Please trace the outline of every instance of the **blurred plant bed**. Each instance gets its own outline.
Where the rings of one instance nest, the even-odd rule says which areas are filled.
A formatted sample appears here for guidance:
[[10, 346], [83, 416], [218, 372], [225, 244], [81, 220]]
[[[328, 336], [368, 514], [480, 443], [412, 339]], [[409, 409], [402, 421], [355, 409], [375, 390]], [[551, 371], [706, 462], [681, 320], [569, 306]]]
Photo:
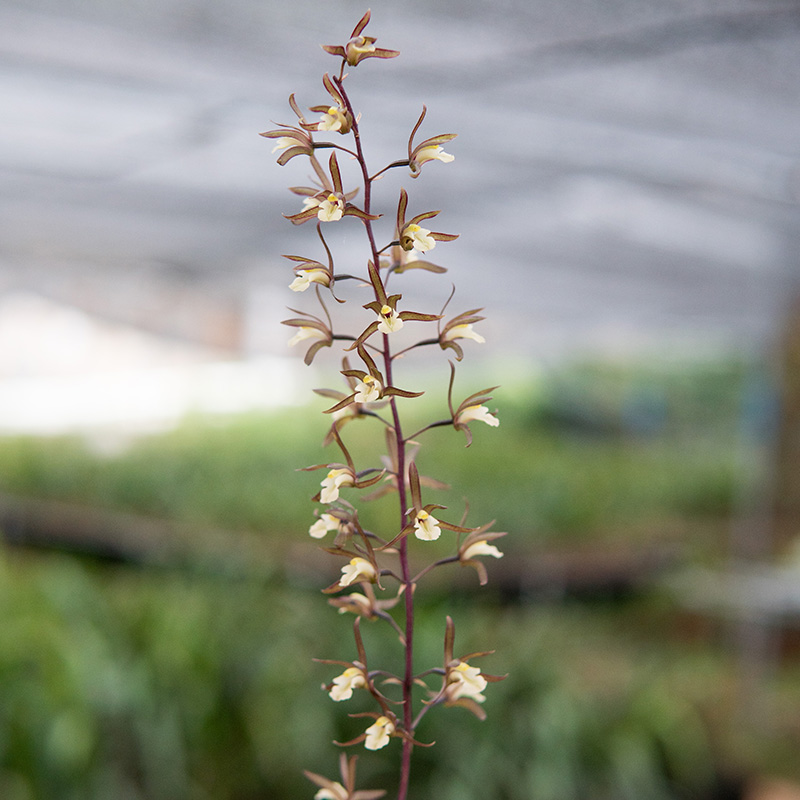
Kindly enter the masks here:
[[[530, 616], [538, 620], [538, 638], [529, 644], [529, 658], [532, 665], [537, 653], [548, 652], [561, 667], [558, 683], [561, 691], [590, 704], [607, 704], [599, 724], [611, 741], [619, 733], [614, 722], [624, 707], [622, 728], [631, 734], [635, 730], [655, 748], [649, 757], [640, 751], [636, 758], [687, 758], [682, 767], [697, 778], [704, 766], [716, 775], [714, 791], [689, 793], [691, 797], [739, 798], [748, 796], [756, 776], [779, 776], [800, 783], [800, 664], [796, 660], [770, 661], [765, 672], [753, 677], [733, 643], [730, 630], [699, 638], [687, 637], [675, 613], [675, 601], [655, 591], [624, 602], [582, 604], [574, 601], [532, 606]], [[510, 608], [505, 606], [484, 622], [497, 637], [513, 637], [515, 627], [524, 632], [525, 607]], [[631, 715], [637, 720], [630, 729]]]
[[[205, 527], [200, 525], [49, 499], [17, 497], [0, 492], [0, 532], [9, 545], [69, 552], [103, 560], [151, 566], [203, 568], [219, 571], [254, 573], [282, 568], [297, 582], [307, 585], [329, 582], [335, 577], [336, 568], [329, 556], [312, 542], [286, 535], [280, 542], [256, 532]], [[625, 535], [602, 533], [591, 540], [559, 545], [551, 541], [527, 550], [509, 539], [510, 548], [505, 559], [487, 564], [491, 571], [491, 591], [504, 602], [523, 602], [569, 598], [588, 599], [623, 599], [644, 590], [686, 560], [686, 542], [692, 535], [692, 526], [682, 521]], [[467, 590], [477, 579], [473, 571], [455, 565], [430, 579], [439, 582], [442, 591]]]
[[[195, 419], [167, 434], [140, 439], [118, 453], [97, 452], [80, 439], [4, 439], [0, 448], [0, 490], [7, 495], [8, 536], [49, 528], [69, 547], [94, 547], [102, 557], [179, 569], [131, 569], [49, 553], [16, 550], [0, 585], [6, 640], [0, 651], [0, 739], [10, 743], [0, 760], [0, 795], [15, 800], [107, 797], [220, 798], [307, 796], [297, 757], [352, 735], [345, 709], [331, 709], [323, 691], [302, 709], [287, 706], [292, 683], [328, 678], [309, 660], [330, 646], [343, 659], [352, 657], [351, 619], [336, 615], [313, 626], [306, 608], [314, 586], [337, 570], [308, 537], [308, 499], [318, 488], [319, 476], [296, 468], [339, 457], [320, 448], [326, 422], [317, 409], [216, 421]], [[736, 370], [701, 379], [657, 376], [659, 425], [620, 424], [625, 369], [588, 366], [586, 379], [577, 371], [497, 394], [501, 428], [476, 430], [473, 448], [454, 447], [452, 431], [436, 429], [420, 455], [420, 472], [445, 476], [453, 488], [436, 496], [454, 522], [465, 512], [460, 496], [474, 497], [467, 524], [481, 524], [497, 513], [505, 559], [488, 563], [497, 604], [478, 610], [461, 598], [459, 639], [469, 651], [470, 633], [484, 627], [508, 660], [487, 659], [486, 670], [511, 674], [493, 687], [487, 722], [466, 718], [447, 734], [455, 750], [418, 773], [418, 796], [512, 800], [671, 800], [741, 798], [744, 775], [773, 774], [798, 779], [798, 664], [780, 663], [764, 688], [772, 714], [765, 729], [742, 724], [738, 665], [719, 633], [689, 636], [675, 603], [649, 590], [652, 579], [676, 562], [713, 563], [725, 550], [729, 513], [740, 486]], [[434, 603], [420, 616], [421, 649], [440, 645], [442, 619]], [[471, 569], [440, 570], [443, 594], [477, 578]], [[722, 775], [737, 778], [736, 793], [721, 795]], [[360, 422], [346, 428], [357, 457]], [[465, 748], [472, 753], [468, 774], [457, 772]], [[372, 513], [380, 530], [382, 509], [378, 500]], [[654, 371], [634, 370], [647, 384]]]
[[[358, 724], [321, 692], [296, 693], [295, 688], [330, 678], [325, 666], [310, 661], [328, 648], [339, 658], [352, 657], [352, 617], [331, 611], [329, 619], [308, 614], [313, 595], [272, 570], [258, 577], [182, 570], [152, 570], [89, 562], [63, 554], [0, 551], [0, 611], [5, 621], [0, 638], [0, 782], [5, 800], [99, 800], [118, 796], [168, 800], [303, 797], [312, 793], [301, 777], [301, 766], [320, 760], [331, 738], [343, 739]], [[721, 775], [775, 774], [793, 778], [792, 724], [796, 725], [797, 675], [782, 667], [765, 688], [770, 707], [784, 711], [764, 730], [741, 724], [736, 660], [717, 643], [684, 642], [664, 634], [670, 608], [661, 602], [476, 606], [464, 597], [455, 597], [459, 636], [465, 651], [490, 636], [499, 652], [483, 660], [486, 670], [510, 674], [487, 695], [488, 720], [480, 722], [465, 712], [456, 719], [431, 714], [427, 736], [444, 742], [416, 774], [416, 796], [510, 800], [667, 800], [740, 798], [742, 793], [720, 795]], [[439, 658], [444, 611], [433, 602], [419, 615], [420, 658]], [[383, 636], [392, 647], [391, 635], [365, 623], [364, 636]], [[472, 755], [468, 769], [462, 763], [465, 750]]]
[[[498, 429], [476, 428], [474, 446], [465, 451], [447, 428], [431, 430], [419, 457], [420, 472], [444, 477], [452, 487], [449, 491], [431, 491], [431, 499], [448, 506], [447, 518], [457, 521], [466, 511], [460, 497], [472, 498], [466, 524], [479, 525], [497, 516], [495, 528], [511, 533], [502, 546], [510, 555], [496, 566], [509, 593], [580, 591], [627, 586], [679, 556], [694, 559], [721, 554], [720, 521], [727, 517], [740, 480], [735, 438], [738, 371], [732, 367], [704, 368], [698, 378], [681, 370], [660, 375], [651, 368], [589, 365], [571, 368], [498, 392], [502, 423]], [[99, 452], [80, 438], [4, 438], [0, 450], [0, 490], [5, 496], [7, 534], [43, 545], [46, 539], [111, 557], [182, 558], [186, 548], [217, 553], [227, 534], [230, 554], [259, 550], [259, 538], [269, 559], [298, 561], [297, 551], [313, 552], [305, 533], [312, 521], [307, 500], [318, 489], [319, 473], [298, 471], [299, 467], [340, 458], [339, 454], [319, 447], [327, 424], [320, 407], [219, 420], [191, 419], [174, 431], [135, 440], [119, 452]], [[627, 403], [625, 386], [644, 387], [659, 397], [661, 428], [578, 424], [554, 413], [572, 407], [565, 396], [580, 396], [586, 414], [620, 415]], [[347, 425], [348, 445], [358, 460], [364, 421]], [[367, 525], [381, 531], [389, 523], [379, 500], [368, 513]], [[709, 399], [713, 401], [713, 426], [707, 427]], [[70, 507], [47, 507], [54, 500]], [[298, 558], [314, 563], [314, 554]]]
[[794, 560], [781, 563], [760, 561], [734, 562], [714, 568], [687, 567], [661, 579], [661, 586], [675, 599], [677, 620], [688, 637], [709, 640], [727, 637], [735, 643], [750, 664], [750, 669], [764, 670], [781, 661], [800, 664], [800, 564], [795, 553]]
[[0, 493], [0, 530], [5, 541], [11, 545], [68, 552], [108, 561], [153, 566], [186, 566], [192, 568], [205, 564], [215, 569], [244, 569], [257, 572], [273, 568], [277, 560], [264, 537], [247, 531], [208, 528], [189, 523], [106, 509], [58, 500], [15, 496]]

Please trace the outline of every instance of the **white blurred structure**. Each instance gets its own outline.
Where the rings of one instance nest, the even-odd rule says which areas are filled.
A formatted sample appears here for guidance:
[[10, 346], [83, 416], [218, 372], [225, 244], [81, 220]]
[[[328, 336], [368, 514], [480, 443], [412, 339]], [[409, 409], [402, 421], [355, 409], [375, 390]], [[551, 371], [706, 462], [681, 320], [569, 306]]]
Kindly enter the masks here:
[[[456, 132], [454, 165], [432, 165], [417, 184], [393, 172], [379, 187], [390, 218], [400, 184], [414, 190], [414, 206], [443, 209], [440, 228], [463, 235], [436, 253], [459, 288], [451, 311], [487, 305], [486, 353], [498, 344], [520, 360], [548, 359], [576, 352], [757, 352], [770, 344], [787, 302], [797, 290], [800, 217], [800, 7], [782, 0], [675, 3], [635, 0], [546, 2], [449, 0], [437, 3], [374, 1], [371, 31], [402, 56], [391, 63], [365, 62], [353, 77], [353, 96], [363, 114], [371, 164], [395, 159], [423, 103], [430, 109], [424, 133]], [[280, 169], [260, 132], [292, 118], [285, 99], [294, 90], [302, 107], [324, 99], [320, 76], [334, 64], [316, 45], [344, 40], [366, 6], [352, 1], [187, 0], [139, 3], [39, 0], [19, 4], [0, 0], [0, 221], [0, 314], [20, 317], [19, 293], [48, 298], [57, 310], [49, 323], [41, 311], [31, 336], [56, 359], [53, 381], [76, 356], [59, 332], [53, 344], [42, 344], [45, 330], [66, 324], [75, 337], [91, 335], [97, 348], [149, 349], [149, 369], [182, 361], [198, 376], [224, 351], [226, 359], [286, 356], [282, 308], [297, 301], [286, 288], [291, 275], [282, 252], [321, 257], [315, 237], [280, 218], [297, 204], [285, 187], [307, 178], [299, 159]], [[194, 394], [177, 371], [162, 395], [119, 389], [128, 399], [177, 409], [171, 398]], [[410, 299], [435, 296], [424, 276], [414, 276], [403, 290]], [[346, 231], [340, 243], [347, 258], [363, 264], [367, 255]], [[13, 361], [34, 345], [16, 339], [0, 362]], [[0, 425], [12, 426], [25, 418], [5, 405]], [[119, 324], [146, 331], [134, 346]], [[2, 396], [22, 398], [20, 385], [5, 383]], [[66, 402], [69, 392], [51, 387], [48, 401]], [[86, 414], [100, 420], [112, 407]]]
[[0, 433], [60, 434], [69, 432], [100, 433], [145, 433], [171, 426], [190, 414], [224, 414], [273, 408], [299, 401], [307, 388], [292, 359], [266, 355], [251, 359], [232, 359], [229, 353], [198, 345], [174, 343], [127, 325], [105, 321], [85, 312], [29, 294], [11, 294], [0, 300]]

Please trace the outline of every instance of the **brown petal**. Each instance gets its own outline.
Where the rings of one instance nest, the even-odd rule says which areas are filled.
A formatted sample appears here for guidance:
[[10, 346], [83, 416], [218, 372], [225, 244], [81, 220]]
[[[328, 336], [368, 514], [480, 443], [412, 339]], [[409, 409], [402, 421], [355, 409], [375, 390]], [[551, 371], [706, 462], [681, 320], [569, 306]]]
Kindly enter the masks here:
[[351, 39], [361, 34], [364, 29], [370, 20], [371, 16], [371, 10], [368, 9], [356, 25], [353, 30], [350, 37]]
[[322, 45], [322, 49], [328, 53], [335, 56], [345, 57], [345, 48], [339, 45], [334, 46], [330, 45]]

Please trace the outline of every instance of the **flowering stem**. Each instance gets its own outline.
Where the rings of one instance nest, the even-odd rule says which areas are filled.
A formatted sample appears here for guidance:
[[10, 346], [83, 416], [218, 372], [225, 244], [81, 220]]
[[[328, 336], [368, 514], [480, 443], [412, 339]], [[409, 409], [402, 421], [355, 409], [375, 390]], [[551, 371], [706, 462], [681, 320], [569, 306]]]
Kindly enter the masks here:
[[[413, 709], [412, 705], [413, 673], [414, 595], [410, 575], [407, 538], [403, 538], [398, 546], [405, 605], [405, 667], [403, 681], [403, 727], [410, 735], [413, 730]], [[401, 530], [405, 525], [408, 508], [406, 484], [406, 441], [403, 435], [396, 397], [392, 396], [390, 402], [397, 457], [397, 488], [399, 500], [399, 522]], [[361, 169], [364, 187], [364, 210], [367, 215], [371, 214], [371, 182], [379, 173], [370, 178], [362, 148], [357, 119], [341, 78], [334, 79], [353, 121], [352, 129], [356, 150], [356, 159]], [[411, 757], [413, 746], [409, 739], [403, 738], [400, 776], [397, 800], [406, 800], [409, 782]], [[383, 333], [383, 345], [382, 352], [387, 385], [393, 386], [392, 364], [393, 359], [388, 335]], [[363, 221], [370, 245], [373, 262], [380, 281], [379, 254], [370, 218]]]
[[403, 646], [405, 647], [405, 635], [403, 631], [391, 615], [385, 612], [380, 611], [376, 611], [376, 616], [377, 616], [387, 622], [397, 633]]
[[382, 174], [392, 168], [409, 166], [410, 163], [408, 159], [393, 162], [382, 169], [370, 178], [370, 180], [374, 180]]
[[413, 722], [413, 726], [416, 727], [420, 722], [426, 713], [432, 708], [440, 703], [440, 698], [435, 698], [424, 705], [421, 709], [416, 717]]
[[393, 355], [393, 359], [396, 359], [402, 355], [418, 347], [430, 345], [439, 343], [439, 338], [431, 338], [429, 339], [421, 340], [397, 352]]
[[429, 572], [438, 567], [450, 563], [455, 563], [459, 561], [459, 556], [454, 556], [439, 560], [429, 565], [422, 570], [413, 578], [412, 583], [415, 584], [425, 575]]
[[[411, 249], [425, 254], [438, 241], [452, 241], [457, 235], [426, 230], [417, 223], [439, 215], [439, 211], [422, 212], [407, 220], [408, 193], [401, 187], [392, 241], [377, 246], [373, 222], [382, 216], [372, 212], [372, 184], [393, 168], [408, 167], [412, 178], [418, 178], [422, 164], [435, 160], [446, 162], [455, 159], [441, 147], [457, 135], [450, 132], [431, 137], [414, 146], [414, 139], [426, 115], [425, 105], [408, 139], [408, 157], [396, 160], [370, 175], [364, 154], [357, 115], [345, 89], [346, 69], [367, 58], [391, 59], [400, 53], [373, 45], [376, 38], [361, 34], [371, 17], [369, 9], [359, 20], [345, 45], [322, 45], [326, 52], [341, 59], [337, 74], [324, 73], [323, 84], [332, 101], [309, 108], [323, 114], [317, 122], [307, 122], [293, 94], [288, 102], [299, 123], [260, 134], [276, 141], [273, 151], [283, 151], [276, 161], [282, 166], [299, 155], [307, 159], [315, 174], [314, 186], [291, 187], [291, 192], [305, 197], [299, 213], [285, 215], [294, 225], [316, 220], [316, 230], [327, 256], [327, 263], [289, 254], [296, 276], [288, 288], [305, 292], [312, 284], [325, 318], [290, 308], [297, 316], [282, 323], [298, 329], [288, 344], [309, 340], [304, 360], [310, 364], [321, 348], [337, 345], [350, 395], [330, 389], [315, 389], [317, 394], [337, 401], [325, 411], [334, 419], [322, 446], [335, 442], [346, 463], [316, 464], [305, 470], [329, 469], [312, 501], [329, 506], [308, 529], [317, 540], [336, 530], [333, 546], [321, 548], [335, 556], [350, 559], [341, 569], [342, 577], [322, 591], [327, 594], [360, 584], [363, 590], [328, 601], [340, 611], [357, 614], [353, 627], [358, 658], [351, 662], [323, 660], [319, 663], [345, 665], [345, 671], [324, 687], [334, 701], [350, 699], [355, 689], [365, 689], [381, 711], [362, 711], [349, 716], [375, 720], [364, 732], [339, 746], [349, 747], [363, 742], [366, 750], [379, 750], [400, 738], [401, 755], [396, 800], [408, 800], [413, 748], [432, 746], [416, 740], [415, 731], [431, 707], [460, 705], [482, 719], [483, 687], [502, 676], [484, 675], [467, 661], [490, 651], [453, 658], [455, 626], [448, 615], [445, 629], [443, 666], [414, 675], [415, 588], [435, 568], [453, 563], [476, 568], [482, 586], [487, 580], [485, 567], [475, 556], [503, 557], [491, 541], [506, 534], [489, 531], [492, 523], [473, 529], [458, 525], [436, 519], [428, 512], [445, 506], [424, 503], [422, 486], [435, 485], [419, 475], [416, 462], [417, 435], [443, 425], [464, 433], [470, 445], [469, 422], [481, 421], [496, 428], [499, 419], [485, 406], [494, 387], [470, 394], [453, 410], [454, 362], [450, 360], [450, 379], [446, 395], [450, 418], [427, 424], [411, 436], [404, 435], [397, 398], [415, 398], [422, 394], [395, 386], [394, 361], [415, 348], [432, 345], [453, 349], [459, 362], [464, 355], [456, 339], [485, 340], [471, 329], [482, 309], [471, 309], [441, 323], [455, 287], [439, 315], [395, 307], [404, 295], [386, 291], [393, 275], [416, 267], [439, 273], [447, 270], [427, 261], [416, 261]], [[324, 223], [336, 222], [346, 216], [360, 218], [369, 243], [368, 278], [336, 271], [333, 255], [323, 234]], [[352, 417], [371, 417], [385, 426], [388, 465], [359, 471], [339, 432]], [[365, 489], [383, 480], [383, 486], [363, 497], [365, 501], [397, 491], [399, 529], [381, 536], [361, 526], [357, 507], [338, 495], [341, 488]], [[335, 281], [355, 280], [375, 298], [362, 306], [374, 314], [358, 337], [336, 332], [325, 299], [345, 303], [334, 289]], [[400, 639], [402, 666], [389, 672], [368, 670], [366, 650], [360, 632], [361, 620], [377, 618], [387, 622]], [[305, 770], [305, 774], [319, 789], [315, 798], [378, 798], [387, 792], [356, 790], [356, 755], [340, 757], [341, 783]], [[440, 537], [443, 529], [457, 533], [456, 554], [436, 561], [411, 576], [411, 547]], [[436, 323], [436, 335], [406, 346], [392, 336], [406, 321]], [[339, 163], [343, 153], [353, 158], [362, 179], [346, 191]], [[345, 146], [332, 142], [315, 142], [315, 133], [350, 135]], [[379, 600], [376, 591], [385, 591], [381, 577], [397, 587], [395, 596]], [[423, 676], [441, 676], [441, 689], [430, 688]], [[428, 695], [415, 716], [414, 693]], [[379, 682], [394, 685], [387, 696], [375, 685]], [[351, 203], [362, 183], [364, 203]], [[353, 350], [361, 363], [352, 369], [348, 357]], [[328, 149], [326, 168], [316, 157]]]
[[323, 149], [321, 148], [335, 149], [346, 153], [352, 157], [357, 158], [356, 154], [349, 149], [340, 145], [334, 143], [324, 142], [314, 142], [314, 149]]
[[452, 417], [447, 419], [438, 421], [427, 425], [420, 429], [410, 436], [406, 438], [407, 442], [413, 440], [422, 433], [426, 431], [437, 427], [448, 426], [453, 425], [453, 421]]

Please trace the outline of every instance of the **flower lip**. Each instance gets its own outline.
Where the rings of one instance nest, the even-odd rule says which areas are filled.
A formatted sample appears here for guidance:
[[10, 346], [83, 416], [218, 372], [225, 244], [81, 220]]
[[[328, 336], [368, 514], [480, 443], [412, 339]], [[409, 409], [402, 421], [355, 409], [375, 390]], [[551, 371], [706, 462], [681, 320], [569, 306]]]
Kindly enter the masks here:
[[409, 223], [403, 230], [400, 239], [401, 246], [405, 251], [415, 250], [421, 253], [431, 250], [436, 246], [436, 242], [432, 235], [430, 230], [422, 227], [415, 223]]
[[301, 269], [297, 271], [296, 276], [289, 287], [293, 291], [298, 292], [302, 292], [309, 288], [312, 283], [317, 283], [326, 286], [330, 286], [331, 282], [330, 274], [327, 270], [320, 268], [312, 268], [310, 269]]
[[382, 748], [388, 744], [391, 736], [396, 730], [394, 723], [387, 716], [380, 716], [376, 720], [366, 731], [365, 747], [370, 750], [377, 750]]
[[422, 167], [425, 163], [435, 160], [447, 163], [454, 161], [455, 156], [444, 151], [441, 145], [435, 144], [419, 145], [413, 152], [409, 160], [412, 177], [417, 177], [420, 173]]
[[314, 538], [321, 539], [331, 530], [338, 530], [340, 526], [340, 520], [331, 514], [327, 513], [323, 513], [309, 528], [309, 535]]
[[432, 516], [425, 509], [421, 509], [416, 515], [414, 524], [415, 534], [418, 539], [425, 541], [433, 541], [437, 539], [441, 536], [441, 529], [439, 526], [439, 520]]
[[366, 374], [356, 386], [356, 390], [353, 399], [356, 403], [364, 403], [373, 402], [380, 399], [382, 394], [382, 389], [381, 382], [371, 374]]
[[345, 204], [342, 198], [333, 193], [329, 193], [324, 199], [318, 202], [318, 206], [317, 216], [320, 221], [327, 222], [331, 222], [340, 220], [344, 214]]
[[378, 317], [379, 318], [378, 329], [381, 333], [388, 334], [398, 331], [403, 327], [404, 323], [398, 312], [390, 306], [385, 304], [381, 308]]
[[420, 166], [428, 161], [437, 160], [447, 163], [454, 161], [455, 156], [444, 151], [440, 145], [421, 148], [415, 155], [414, 161]]
[[374, 44], [375, 40], [373, 37], [355, 36], [349, 41], [345, 47], [347, 59], [348, 63], [352, 66], [358, 63], [358, 60], [368, 53], [374, 53], [376, 49]]
[[318, 792], [314, 795], [314, 800], [348, 800], [349, 793], [341, 783], [337, 782], [332, 782], [329, 788], [320, 788]]
[[271, 152], [274, 153], [274, 152], [296, 146], [305, 147], [307, 143], [298, 136], [282, 136], [276, 139], [276, 143]]
[[466, 339], [470, 339], [479, 343], [485, 343], [485, 338], [473, 330], [473, 324], [457, 324], [445, 330], [442, 335], [442, 340], [446, 342], [461, 338]]
[[[330, 106], [325, 110], [317, 124], [317, 129], [321, 131], [338, 132], [343, 134], [349, 132], [351, 126], [346, 111], [337, 106]], [[318, 110], [322, 110], [326, 107], [324, 107]]]
[[365, 581], [368, 582], [374, 582], [377, 578], [377, 572], [374, 566], [364, 558], [356, 557], [341, 569], [342, 575], [339, 581], [339, 585], [343, 588], [357, 582]]
[[293, 346], [303, 341], [311, 339], [322, 340], [327, 340], [328, 337], [326, 333], [315, 327], [307, 326], [300, 326], [295, 334], [288, 342], [288, 346]]
[[453, 701], [463, 698], [469, 698], [480, 703], [484, 702], [486, 698], [482, 693], [488, 682], [482, 675], [479, 668], [470, 666], [467, 662], [459, 660], [455, 666], [447, 669], [447, 692], [448, 700]]
[[334, 502], [338, 499], [340, 488], [354, 485], [355, 481], [352, 472], [345, 468], [341, 469], [332, 469], [321, 483], [322, 489], [320, 493], [320, 502], [325, 503], [330, 503]]
[[366, 678], [362, 670], [356, 667], [349, 667], [340, 675], [334, 678], [329, 691], [329, 695], [334, 701], [339, 702], [351, 698], [353, 694], [353, 690], [357, 688], [362, 688], [366, 686]]
[[490, 556], [496, 558], [500, 558], [504, 555], [496, 546], [488, 544], [487, 540], [483, 539], [470, 544], [461, 554], [461, 561], [467, 561], [478, 556]]
[[462, 425], [472, 421], [481, 421], [492, 427], [498, 427], [500, 423], [498, 418], [491, 414], [486, 406], [482, 405], [471, 405], [461, 410], [457, 417], [456, 423]]
[[293, 158], [299, 155], [311, 155], [314, 150], [314, 144], [310, 136], [303, 129], [292, 127], [287, 127], [262, 133], [259, 135], [275, 140], [271, 153], [282, 151], [277, 160], [280, 165], [284, 165]]

